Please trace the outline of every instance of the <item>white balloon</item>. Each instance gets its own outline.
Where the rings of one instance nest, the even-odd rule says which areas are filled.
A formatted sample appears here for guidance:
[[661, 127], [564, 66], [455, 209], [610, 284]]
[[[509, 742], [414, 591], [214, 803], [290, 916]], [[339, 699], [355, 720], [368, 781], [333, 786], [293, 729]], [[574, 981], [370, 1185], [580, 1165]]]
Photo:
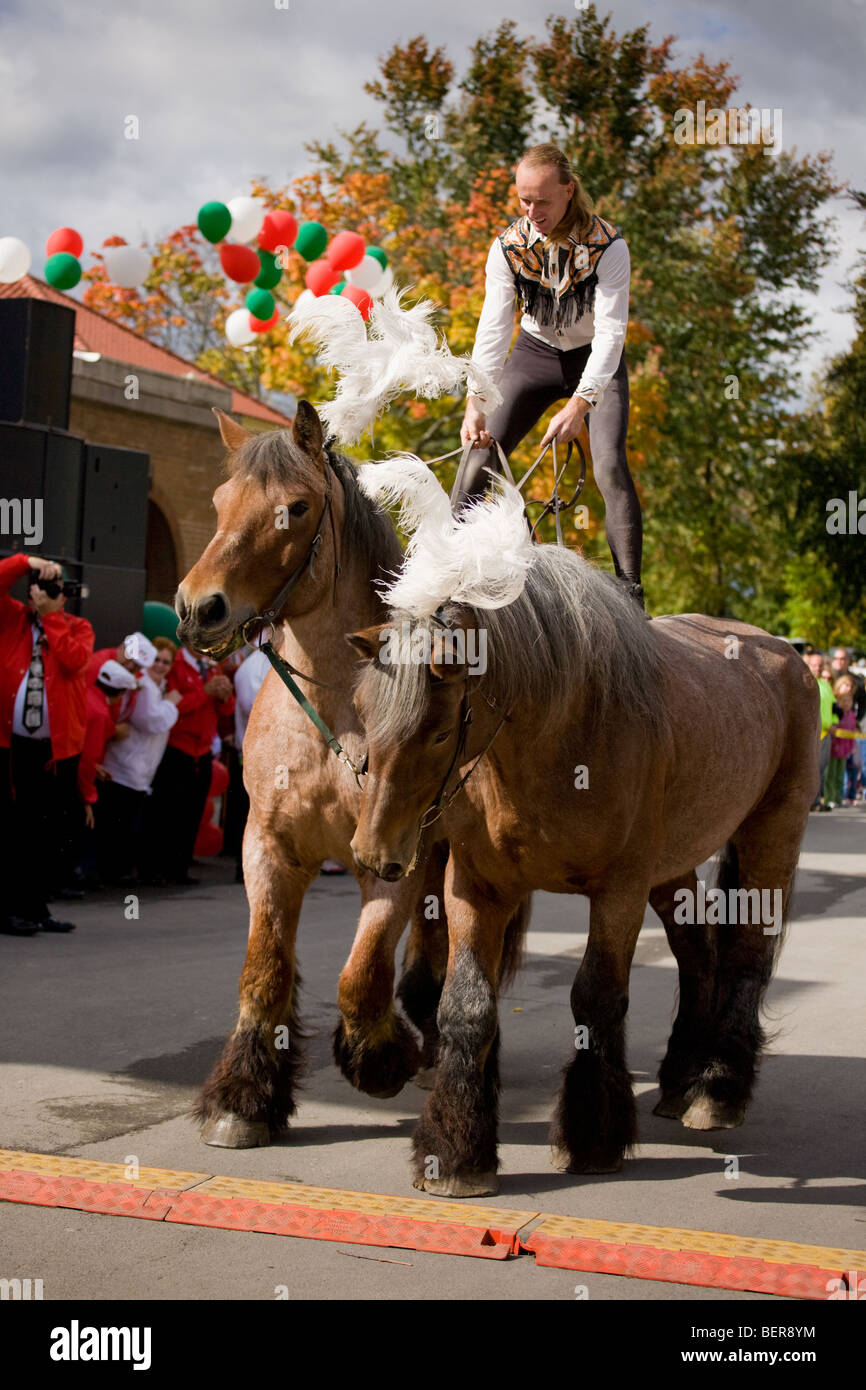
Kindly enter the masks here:
[[18, 238], [10, 236], [0, 238], [0, 282], [10, 283], [18, 280], [28, 273], [32, 259], [30, 251], [26, 244]]
[[380, 298], [392, 287], [394, 280], [394, 274], [390, 265], [385, 268], [379, 281], [370, 292], [374, 298]]
[[250, 326], [250, 314], [247, 308], [239, 308], [230, 315], [226, 321], [225, 328], [226, 337], [232, 346], [241, 347], [253, 341], [256, 335]]
[[377, 286], [384, 273], [381, 263], [377, 258], [365, 254], [357, 266], [344, 272], [346, 282], [371, 292]]
[[251, 242], [258, 234], [261, 229], [266, 211], [263, 202], [259, 199], [246, 196], [239, 196], [230, 200], [227, 205], [232, 215], [231, 231], [234, 239], [242, 243]]
[[122, 245], [103, 248], [102, 252], [107, 273], [112, 283], [122, 288], [134, 288], [141, 285], [149, 272], [152, 259], [151, 254], [146, 248]]

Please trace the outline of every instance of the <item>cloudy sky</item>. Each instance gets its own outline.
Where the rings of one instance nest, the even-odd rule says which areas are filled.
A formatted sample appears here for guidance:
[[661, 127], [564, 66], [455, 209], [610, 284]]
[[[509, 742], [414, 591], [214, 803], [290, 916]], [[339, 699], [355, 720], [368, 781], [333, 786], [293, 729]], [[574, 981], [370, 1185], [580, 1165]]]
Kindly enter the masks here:
[[[433, 45], [444, 45], [460, 74], [471, 42], [511, 18], [521, 34], [540, 35], [547, 15], [580, 13], [566, 0], [443, 0], [434, 4], [411, 0], [331, 0], [84, 0], [62, 5], [58, 0], [0, 0], [0, 235], [18, 235], [33, 249], [33, 272], [42, 274], [44, 238], [57, 225], [74, 225], [85, 239], [84, 265], [107, 235], [118, 233], [131, 242], [159, 236], [194, 218], [201, 202], [247, 192], [252, 175], [282, 182], [309, 168], [304, 141], [330, 138], [364, 120], [381, 125], [379, 105], [363, 92], [363, 83], [377, 75], [377, 57], [422, 32]], [[607, 9], [619, 34], [647, 21], [654, 39], [677, 34], [676, 57], [684, 62], [703, 51], [712, 62], [727, 59], [740, 79], [740, 104], [783, 109], [783, 144], [802, 153], [832, 149], [838, 176], [866, 188], [863, 70], [866, 0], [703, 0], [613, 0]], [[863, 218], [840, 198], [834, 201], [840, 247], [814, 305], [823, 343], [807, 358], [807, 371], [849, 343], [853, 329], [844, 284], [863, 236]], [[124, 139], [124, 119], [132, 113], [141, 122], [138, 141]]]

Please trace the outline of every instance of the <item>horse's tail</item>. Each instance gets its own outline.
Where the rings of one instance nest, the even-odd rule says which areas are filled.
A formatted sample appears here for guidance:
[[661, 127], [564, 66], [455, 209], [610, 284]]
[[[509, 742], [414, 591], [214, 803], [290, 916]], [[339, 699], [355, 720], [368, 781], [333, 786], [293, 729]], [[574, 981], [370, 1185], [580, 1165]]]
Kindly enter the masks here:
[[522, 963], [523, 949], [531, 914], [532, 894], [521, 900], [506, 926], [503, 947], [499, 970], [498, 987], [501, 992], [512, 983]]

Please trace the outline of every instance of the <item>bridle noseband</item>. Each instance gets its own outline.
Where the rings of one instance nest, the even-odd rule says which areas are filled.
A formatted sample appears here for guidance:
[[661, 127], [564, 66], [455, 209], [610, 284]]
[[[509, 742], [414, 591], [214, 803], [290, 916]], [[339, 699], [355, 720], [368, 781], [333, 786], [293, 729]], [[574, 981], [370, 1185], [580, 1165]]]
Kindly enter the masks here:
[[419, 824], [419, 835], [446, 811], [466, 784], [488, 750], [509, 716], [503, 715], [490, 737], [465, 774], [461, 777], [452, 791], [446, 796], [445, 791], [455, 767], [459, 765], [466, 747], [469, 729], [472, 721], [472, 711], [468, 701], [468, 689], [465, 684], [460, 709], [460, 729], [454, 753], [434, 801], [424, 813]]

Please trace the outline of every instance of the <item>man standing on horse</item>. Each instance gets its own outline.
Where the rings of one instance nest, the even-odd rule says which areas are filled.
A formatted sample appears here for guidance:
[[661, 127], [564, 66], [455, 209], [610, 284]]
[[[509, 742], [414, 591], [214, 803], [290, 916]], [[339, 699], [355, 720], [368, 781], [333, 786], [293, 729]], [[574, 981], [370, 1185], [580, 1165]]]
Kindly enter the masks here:
[[[464, 445], [477, 440], [482, 447], [470, 453], [451, 494], [455, 503], [485, 488], [484, 468], [494, 464], [488, 449], [495, 438], [507, 457], [554, 403], [568, 396], [566, 404], [551, 420], [541, 447], [554, 438], [562, 446], [577, 437], [586, 419], [590, 433], [594, 474], [606, 506], [606, 531], [616, 573], [639, 603], [644, 603], [641, 582], [642, 513], [626, 457], [629, 399], [624, 347], [628, 318], [630, 261], [627, 245], [615, 227], [592, 211], [591, 203], [564, 153], [551, 143], [529, 149], [517, 166], [515, 178], [522, 214], [492, 243], [486, 265], [486, 292], [471, 359], [498, 384], [504, 400], [487, 420], [483, 395], [472, 393], [472, 378], [461, 434]], [[524, 307], [520, 331], [510, 356], [515, 295]]]

